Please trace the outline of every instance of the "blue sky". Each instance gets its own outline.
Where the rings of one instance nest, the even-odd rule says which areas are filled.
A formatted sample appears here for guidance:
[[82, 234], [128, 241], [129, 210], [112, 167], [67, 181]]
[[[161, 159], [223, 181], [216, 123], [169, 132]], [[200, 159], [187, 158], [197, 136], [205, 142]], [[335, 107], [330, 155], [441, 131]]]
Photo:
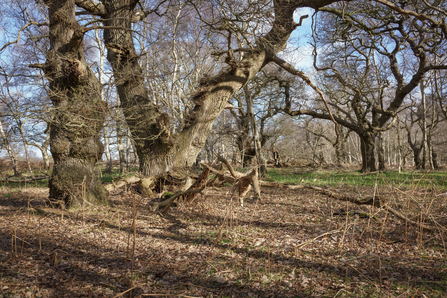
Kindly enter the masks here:
[[297, 69], [301, 70], [305, 70], [312, 67], [313, 62], [312, 53], [312, 49], [309, 44], [309, 38], [311, 33], [312, 17], [314, 10], [310, 8], [302, 8], [295, 11], [294, 16], [294, 20], [298, 23], [301, 16], [305, 15], [309, 15], [309, 17], [303, 20], [302, 25], [295, 30], [292, 34], [290, 39], [286, 50], [287, 54], [283, 56], [290, 63], [294, 65]]

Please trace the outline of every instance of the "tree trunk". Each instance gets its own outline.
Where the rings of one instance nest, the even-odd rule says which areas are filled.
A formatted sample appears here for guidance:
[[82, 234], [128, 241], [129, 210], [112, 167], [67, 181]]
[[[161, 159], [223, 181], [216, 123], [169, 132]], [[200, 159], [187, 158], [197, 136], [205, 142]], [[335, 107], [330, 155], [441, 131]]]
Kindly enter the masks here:
[[413, 155], [414, 167], [418, 170], [422, 169], [422, 165], [421, 154], [422, 148], [419, 148], [415, 146], [413, 149]]
[[400, 133], [399, 126], [396, 127], [397, 140], [398, 158], [398, 171], [400, 174], [402, 170], [402, 166], [405, 161], [403, 160], [402, 147]]
[[335, 149], [336, 159], [337, 165], [340, 165], [344, 163], [349, 162], [350, 156], [350, 152], [349, 148], [348, 139], [350, 131], [349, 130], [344, 128], [342, 125], [338, 125], [337, 127], [339, 134], [339, 140], [337, 144], [335, 145]]
[[361, 146], [362, 162], [362, 167], [361, 172], [364, 173], [373, 172], [377, 170], [376, 166], [375, 153], [375, 136], [374, 136], [370, 134], [366, 134], [364, 135], [360, 135]]
[[[109, 174], [112, 172], [113, 167], [111, 154], [110, 150], [110, 146], [108, 128], [108, 124], [109, 123], [105, 122], [103, 127], [104, 149], [104, 153], [106, 157], [106, 165], [105, 172]], [[105, 58], [104, 48], [102, 44], [102, 41], [99, 35], [99, 30], [95, 28], [95, 36], [96, 42], [98, 46], [99, 52], [99, 72], [98, 76], [99, 82], [103, 87], [104, 69], [104, 56]], [[105, 97], [103, 88], [101, 86], [101, 101], [105, 101]]]
[[250, 122], [246, 112], [245, 114], [239, 111], [238, 123], [238, 133], [236, 141], [239, 151], [241, 155], [241, 160], [243, 168], [244, 168], [250, 163], [253, 156], [250, 152], [251, 148], [251, 141], [249, 137], [249, 126]]
[[379, 166], [378, 170], [380, 171], [384, 171], [385, 169], [385, 151], [384, 144], [383, 135], [380, 131], [380, 133], [378, 133], [378, 160]]
[[113, 167], [112, 163], [112, 159], [110, 149], [110, 145], [108, 132], [107, 125], [104, 125], [103, 130], [104, 144], [106, 160], [106, 165], [105, 172], [109, 174], [112, 172], [112, 167]]
[[17, 161], [16, 156], [11, 146], [10, 146], [8, 138], [4, 130], [2, 120], [1, 122], [1, 117], [0, 119], [0, 134], [2, 138], [3, 142], [3, 145], [7, 151], [12, 163], [12, 167], [14, 171], [14, 175], [18, 175], [19, 174], [17, 165]]
[[432, 156], [433, 168], [435, 169], [439, 169], [439, 167], [437, 159], [437, 154], [433, 149], [432, 152]]
[[126, 171], [129, 172], [130, 172], [131, 160], [131, 134], [129, 129], [127, 129], [126, 146]]
[[50, 157], [48, 154], [47, 150], [50, 143], [50, 136], [51, 135], [47, 134], [45, 139], [42, 145], [36, 144], [38, 143], [33, 143], [27, 142], [27, 145], [34, 146], [38, 148], [41, 152], [43, 160], [43, 165], [44, 165], [43, 169], [45, 170], [49, 170], [50, 168]]
[[427, 135], [426, 114], [426, 105], [425, 88], [424, 81], [425, 80], [421, 79], [420, 84], [421, 95], [422, 103], [421, 102], [422, 108], [422, 145], [423, 151], [422, 162], [421, 166], [424, 171], [427, 167], [427, 164], [428, 152]]
[[411, 127], [406, 127], [407, 131], [407, 137], [408, 143], [413, 152], [413, 155], [414, 165], [416, 169], [421, 169], [422, 165], [422, 162], [420, 157], [420, 153], [421, 153], [423, 149], [423, 143], [417, 144], [417, 135], [415, 135], [415, 139], [413, 143], [412, 138]]
[[22, 138], [22, 142], [24, 147], [25, 155], [29, 172], [31, 176], [31, 177], [35, 177], [34, 176], [32, 169], [31, 163], [28, 151], [27, 142], [24, 133], [23, 129], [23, 125], [20, 121], [19, 126], [19, 130]]
[[119, 169], [120, 173], [124, 173], [125, 171], [125, 156], [123, 138], [122, 128], [121, 123], [121, 119], [119, 119], [119, 114], [117, 111], [116, 118], [116, 132], [117, 142], [119, 157], [119, 163], [120, 167]]
[[264, 157], [262, 152], [262, 148], [259, 135], [259, 132], [257, 128], [257, 124], [256, 119], [254, 113], [253, 104], [253, 100], [249, 90], [248, 89], [248, 85], [245, 85], [244, 88], [245, 99], [247, 104], [247, 112], [250, 119], [253, 137], [255, 152], [258, 161], [258, 165], [260, 166], [259, 176], [264, 177], [267, 172], [266, 165], [266, 161]]
[[416, 169], [422, 169], [422, 161], [420, 155], [420, 154], [422, 151], [422, 145], [421, 147], [417, 146], [414, 146], [413, 148], [412, 146], [413, 154], [414, 165]]
[[133, 41], [131, 21], [134, 16], [133, 11], [138, 1], [130, 0], [110, 0], [104, 2], [105, 13], [104, 20], [104, 25], [108, 27], [104, 31], [105, 43], [108, 50], [107, 57], [113, 69], [115, 81], [118, 82], [117, 89], [123, 111], [135, 142], [140, 164], [140, 171], [145, 175], [152, 175], [178, 167], [194, 164], [197, 155], [202, 149], [216, 119], [219, 115], [228, 105], [227, 100], [239, 90], [261, 69], [269, 62], [271, 58], [286, 47], [288, 39], [291, 33], [297, 26], [293, 21], [293, 13], [299, 5], [288, 1], [278, 1], [274, 3], [275, 14], [276, 18], [270, 31], [257, 41], [255, 50], [244, 53], [243, 60], [236, 62], [231, 55], [227, 57], [229, 67], [216, 76], [203, 78], [191, 98], [195, 105], [189, 114], [185, 116], [185, 126], [175, 134], [171, 133], [169, 116], [161, 111], [149, 98]]
[[71, 209], [79, 208], [84, 205], [84, 200], [93, 205], [108, 204], [108, 192], [94, 176], [94, 164], [100, 159], [103, 152], [103, 146], [99, 139], [99, 134], [104, 122], [106, 106], [101, 100], [101, 85], [85, 60], [83, 49], [83, 38], [85, 31], [79, 25], [75, 16], [75, 0], [52, 0], [44, 2], [48, 5], [50, 24], [49, 28], [50, 48], [46, 56], [47, 60], [44, 66], [44, 73], [49, 82], [49, 95], [54, 107], [54, 114], [50, 131], [50, 141], [51, 151], [55, 163], [52, 175], [49, 181], [50, 195], [49, 200]]

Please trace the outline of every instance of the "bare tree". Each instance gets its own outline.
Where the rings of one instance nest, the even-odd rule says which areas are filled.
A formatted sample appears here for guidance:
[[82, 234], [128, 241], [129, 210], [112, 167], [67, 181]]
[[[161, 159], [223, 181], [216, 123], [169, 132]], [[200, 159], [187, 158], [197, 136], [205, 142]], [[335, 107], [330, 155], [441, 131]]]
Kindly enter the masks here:
[[[418, 11], [418, 7], [406, 2], [400, 8], [387, 2], [387, 7], [379, 7], [371, 2], [352, 2], [352, 4], [343, 3], [319, 9], [328, 13], [314, 20], [318, 31], [314, 31], [314, 40], [315, 68], [324, 74], [322, 89], [329, 95], [331, 107], [340, 112], [333, 118], [336, 122], [357, 133], [361, 140], [362, 164], [362, 172], [376, 171], [375, 142], [377, 135], [393, 126], [400, 108], [406, 97], [419, 86], [424, 74], [436, 69], [446, 68], [442, 60], [435, 65], [433, 61], [435, 53], [446, 44], [441, 37], [443, 28], [434, 26], [429, 30], [416, 21], [423, 17], [417, 13], [413, 18], [407, 14], [400, 15], [395, 12]], [[294, 115], [308, 115], [316, 118], [331, 119], [330, 115], [322, 109], [311, 108], [296, 110], [285, 109], [287, 113]], [[440, 15], [436, 9], [425, 7], [423, 12], [432, 15]], [[320, 56], [320, 65], [317, 65], [317, 51], [324, 48], [324, 55]], [[362, 11], [355, 15], [353, 11]], [[404, 9], [407, 4], [410, 10]]]
[[[100, 29], [104, 31], [104, 44], [107, 49], [107, 58], [113, 70], [114, 80], [125, 118], [133, 137], [140, 164], [140, 170], [143, 174], [150, 175], [175, 168], [193, 164], [212, 129], [214, 121], [228, 105], [228, 100], [241, 89], [266, 65], [273, 61], [287, 69], [287, 64], [276, 56], [285, 48], [290, 35], [301, 23], [306, 16], [301, 16], [299, 24], [294, 22], [295, 9], [307, 7], [319, 10], [341, 0], [304, 0], [218, 1], [189, 1], [185, 3], [164, 0], [149, 3], [135, 0], [44, 0], [48, 14], [47, 20], [43, 17], [38, 21], [26, 14], [27, 19], [20, 32], [32, 26], [48, 28], [49, 41], [48, 50], [44, 51], [46, 63], [33, 63], [34, 68], [42, 69], [48, 81], [48, 95], [53, 105], [54, 115], [51, 122], [50, 143], [55, 165], [50, 182], [50, 197], [70, 207], [78, 207], [83, 201], [81, 189], [85, 188], [85, 199], [92, 204], [108, 203], [107, 192], [94, 177], [93, 166], [104, 152], [99, 136], [105, 120], [106, 105], [101, 99], [101, 84], [87, 63], [84, 46], [84, 38], [91, 30]], [[192, 108], [181, 112], [185, 124], [172, 129], [173, 120], [165, 108], [152, 99], [144, 77], [140, 58], [145, 53], [140, 53], [134, 45], [135, 26], [148, 17], [163, 16], [169, 7], [174, 9], [174, 23], [180, 19], [186, 5], [191, 5], [197, 17], [208, 30], [207, 39], [215, 50], [215, 56], [222, 62], [215, 72], [201, 78], [190, 97]], [[387, 7], [385, 11], [389, 17], [381, 28], [400, 24], [399, 15], [406, 15], [409, 22], [416, 18], [427, 22], [422, 25], [416, 22], [412, 24], [414, 31], [419, 33], [432, 26], [434, 33], [447, 32], [446, 26], [430, 8], [421, 12], [418, 7], [403, 8], [388, 1], [374, 0]], [[405, 86], [398, 75], [397, 101], [391, 103], [388, 109], [379, 109], [377, 113], [381, 130], [395, 114], [400, 102], [411, 89], [420, 74], [429, 69], [424, 53], [419, 53], [420, 66], [413, 80]], [[398, 28], [411, 49], [421, 51], [420, 42], [405, 32], [406, 24]], [[388, 45], [374, 48], [374, 44], [368, 44], [369, 48], [381, 51], [396, 61], [395, 53], [387, 53]], [[356, 28], [365, 24], [342, 15], [338, 18], [356, 23]], [[378, 19], [373, 15], [362, 15], [361, 20], [369, 18], [375, 23]], [[1, 47], [0, 52], [7, 46], [17, 43], [18, 39]], [[402, 45], [397, 38], [395, 42], [398, 49]], [[338, 13], [328, 7], [325, 12]]]

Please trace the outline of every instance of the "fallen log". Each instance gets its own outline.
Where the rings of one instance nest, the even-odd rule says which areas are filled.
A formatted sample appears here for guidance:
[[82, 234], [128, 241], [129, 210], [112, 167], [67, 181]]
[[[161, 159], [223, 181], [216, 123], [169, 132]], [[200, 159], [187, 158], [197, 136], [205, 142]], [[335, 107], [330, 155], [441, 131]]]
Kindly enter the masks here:
[[42, 177], [27, 178], [19, 180], [11, 179], [5, 178], [7, 179], [0, 179], [0, 182], [20, 183], [25, 182], [30, 182], [42, 180], [49, 179], [49, 176], [40, 176]]
[[109, 192], [127, 185], [135, 184], [141, 180], [141, 178], [136, 176], [132, 176], [130, 177], [124, 178], [116, 182], [112, 181], [112, 183], [104, 186]]

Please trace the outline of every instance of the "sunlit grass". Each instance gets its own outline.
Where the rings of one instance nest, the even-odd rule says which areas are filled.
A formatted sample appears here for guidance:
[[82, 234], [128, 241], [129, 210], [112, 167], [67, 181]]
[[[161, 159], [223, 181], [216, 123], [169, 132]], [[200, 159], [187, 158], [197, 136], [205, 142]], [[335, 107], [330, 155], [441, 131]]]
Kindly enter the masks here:
[[338, 186], [342, 185], [354, 187], [361, 186], [372, 186], [376, 185], [383, 186], [387, 185], [408, 186], [433, 186], [443, 188], [447, 188], [447, 172], [428, 172], [408, 171], [400, 173], [396, 171], [388, 171], [366, 174], [353, 171], [309, 170], [296, 168], [290, 169], [270, 169], [267, 174], [268, 179], [278, 182], [284, 183], [301, 184], [309, 183], [322, 186]]

